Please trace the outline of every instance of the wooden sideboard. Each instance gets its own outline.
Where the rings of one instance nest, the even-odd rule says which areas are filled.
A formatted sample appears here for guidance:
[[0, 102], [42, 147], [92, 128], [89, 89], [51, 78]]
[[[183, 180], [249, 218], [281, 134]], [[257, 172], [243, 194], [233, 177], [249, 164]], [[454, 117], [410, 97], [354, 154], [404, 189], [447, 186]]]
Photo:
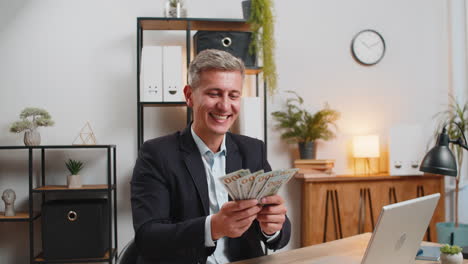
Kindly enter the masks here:
[[434, 193], [442, 193], [424, 240], [437, 242], [435, 223], [445, 221], [444, 182], [444, 177], [439, 175], [392, 176], [388, 175], [353, 176], [341, 176], [319, 177], [307, 174], [297, 174], [296, 178], [302, 180], [302, 204], [301, 243], [302, 247], [326, 242], [367, 232], [372, 232], [377, 222], [382, 206]]

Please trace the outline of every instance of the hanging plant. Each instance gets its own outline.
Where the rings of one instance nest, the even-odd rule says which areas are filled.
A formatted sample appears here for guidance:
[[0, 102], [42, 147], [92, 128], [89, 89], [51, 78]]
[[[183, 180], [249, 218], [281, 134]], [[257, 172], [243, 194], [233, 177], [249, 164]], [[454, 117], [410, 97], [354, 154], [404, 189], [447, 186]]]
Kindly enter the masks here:
[[265, 80], [268, 84], [269, 91], [272, 95], [276, 93], [277, 85], [277, 74], [274, 53], [275, 48], [274, 29], [274, 16], [273, 12], [274, 8], [272, 0], [252, 0], [251, 3], [250, 18], [247, 20], [250, 25], [252, 33], [252, 40], [250, 44], [249, 51], [252, 54], [259, 54], [263, 61], [263, 74]]

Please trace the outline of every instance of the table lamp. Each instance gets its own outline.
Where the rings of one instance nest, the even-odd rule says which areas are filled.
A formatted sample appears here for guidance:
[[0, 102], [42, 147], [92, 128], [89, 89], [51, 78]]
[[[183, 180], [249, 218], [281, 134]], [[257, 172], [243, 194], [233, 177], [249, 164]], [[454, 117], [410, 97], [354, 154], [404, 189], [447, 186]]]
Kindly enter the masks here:
[[353, 139], [353, 157], [355, 158], [354, 163], [354, 171], [356, 175], [356, 158], [362, 158], [366, 159], [366, 169], [365, 171], [368, 175], [370, 171], [370, 158], [380, 158], [379, 139], [379, 135], [367, 135], [365, 136], [355, 136]]

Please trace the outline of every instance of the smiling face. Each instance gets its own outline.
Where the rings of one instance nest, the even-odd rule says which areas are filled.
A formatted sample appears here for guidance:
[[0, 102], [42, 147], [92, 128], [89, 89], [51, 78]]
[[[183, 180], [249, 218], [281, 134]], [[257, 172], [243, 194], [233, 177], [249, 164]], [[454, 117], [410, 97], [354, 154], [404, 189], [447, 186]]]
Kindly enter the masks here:
[[196, 134], [208, 145], [213, 142], [221, 144], [224, 135], [229, 129], [237, 118], [239, 114], [241, 96], [243, 79], [241, 73], [238, 71], [214, 70], [206, 70], [201, 72], [199, 81], [197, 87], [186, 86], [184, 90], [187, 105], [193, 109], [193, 122], [192, 127]]

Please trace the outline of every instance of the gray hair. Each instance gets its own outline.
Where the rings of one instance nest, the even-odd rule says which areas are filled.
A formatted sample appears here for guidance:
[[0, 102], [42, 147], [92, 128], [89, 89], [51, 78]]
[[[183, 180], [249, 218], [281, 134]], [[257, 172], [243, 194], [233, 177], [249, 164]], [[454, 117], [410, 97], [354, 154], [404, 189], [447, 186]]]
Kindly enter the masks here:
[[196, 88], [199, 84], [200, 78], [201, 73], [206, 70], [212, 70], [210, 69], [229, 71], [239, 71], [244, 79], [245, 73], [245, 68], [244, 64], [241, 59], [237, 58], [229, 53], [221, 50], [211, 49], [207, 49], [200, 52], [189, 65], [188, 78], [188, 83], [192, 88]]

